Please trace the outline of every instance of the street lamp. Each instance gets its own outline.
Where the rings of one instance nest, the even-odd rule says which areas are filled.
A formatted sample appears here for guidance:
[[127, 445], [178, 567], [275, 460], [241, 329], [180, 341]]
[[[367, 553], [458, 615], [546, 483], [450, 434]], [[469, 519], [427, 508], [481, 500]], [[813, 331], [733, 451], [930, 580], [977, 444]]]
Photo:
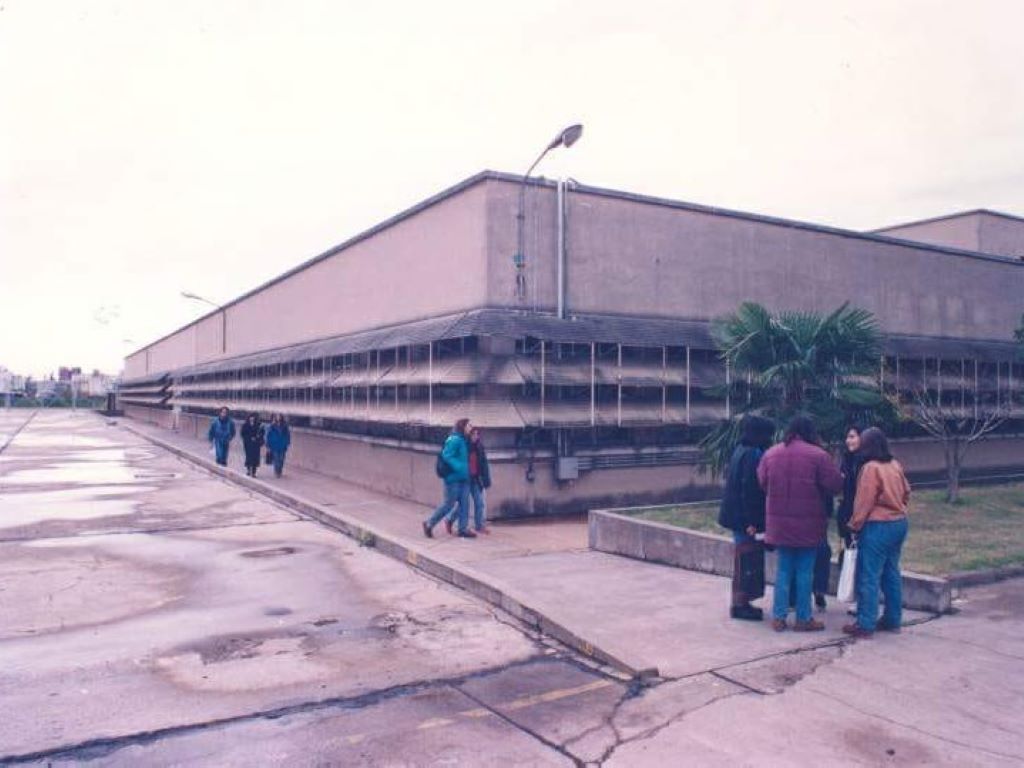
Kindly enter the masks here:
[[561, 146], [570, 147], [581, 137], [584, 127], [580, 124], [574, 124], [565, 128], [549, 143], [523, 175], [519, 192], [517, 220], [517, 251], [514, 257], [514, 261], [516, 269], [516, 292], [519, 300], [524, 301], [526, 292], [524, 242], [525, 194], [528, 178], [532, 172], [548, 152]]
[[225, 307], [196, 294], [190, 292], [182, 291], [181, 296], [188, 299], [197, 301], [208, 304], [220, 311], [222, 318], [222, 353], [226, 353], [226, 311]]

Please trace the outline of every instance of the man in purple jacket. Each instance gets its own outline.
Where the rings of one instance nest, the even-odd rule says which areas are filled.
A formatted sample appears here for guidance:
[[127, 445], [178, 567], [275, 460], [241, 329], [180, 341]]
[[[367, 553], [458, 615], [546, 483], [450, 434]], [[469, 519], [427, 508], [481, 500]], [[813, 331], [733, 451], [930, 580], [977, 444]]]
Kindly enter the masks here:
[[778, 566], [775, 583], [773, 606], [773, 628], [778, 632], [786, 629], [790, 586], [795, 580], [796, 594], [796, 631], [819, 631], [824, 629], [824, 624], [811, 618], [811, 591], [815, 558], [818, 546], [825, 539], [828, 519], [825, 513], [825, 498], [842, 490], [844, 479], [826, 451], [820, 447], [815, 426], [809, 417], [799, 414], [789, 423], [784, 442], [769, 449], [762, 458], [757, 471], [759, 481], [766, 494], [766, 542], [777, 547]]

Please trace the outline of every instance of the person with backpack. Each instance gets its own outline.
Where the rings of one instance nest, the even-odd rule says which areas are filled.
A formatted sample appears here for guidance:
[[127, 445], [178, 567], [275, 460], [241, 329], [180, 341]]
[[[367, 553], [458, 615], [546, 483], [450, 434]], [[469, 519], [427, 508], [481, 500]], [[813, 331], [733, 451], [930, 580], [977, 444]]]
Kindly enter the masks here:
[[451, 434], [447, 437], [436, 462], [436, 472], [443, 482], [444, 497], [442, 502], [429, 519], [422, 523], [424, 535], [429, 538], [433, 538], [433, 528], [458, 505], [458, 535], [463, 538], [476, 538], [476, 534], [468, 528], [469, 472], [468, 439], [471, 427], [469, 418], [462, 418], [457, 421]]
[[235, 422], [230, 418], [228, 407], [221, 407], [218, 416], [211, 421], [208, 431], [208, 440], [213, 447], [217, 464], [223, 466], [227, 465], [230, 441], [234, 439], [236, 433]]
[[764, 417], [749, 414], [741, 421], [741, 441], [733, 452], [727, 471], [725, 492], [721, 504], [718, 519], [719, 525], [732, 531], [735, 550], [730, 617], [734, 619], [759, 621], [763, 620], [763, 610], [750, 604], [752, 600], [760, 598], [764, 592], [764, 546], [754, 537], [765, 530], [765, 496], [757, 477], [757, 468], [763, 454], [771, 445], [775, 429], [774, 422]]
[[279, 478], [282, 476], [286, 453], [290, 445], [290, 431], [283, 414], [278, 413], [274, 415], [266, 435], [266, 442], [275, 476]]
[[[489, 463], [479, 428], [474, 426], [470, 429], [468, 451], [469, 475], [469, 494], [473, 504], [474, 520], [475, 532], [489, 535], [491, 531], [486, 524], [486, 491], [491, 485]], [[454, 509], [445, 517], [445, 525], [449, 535], [453, 534], [453, 526], [457, 513]]]

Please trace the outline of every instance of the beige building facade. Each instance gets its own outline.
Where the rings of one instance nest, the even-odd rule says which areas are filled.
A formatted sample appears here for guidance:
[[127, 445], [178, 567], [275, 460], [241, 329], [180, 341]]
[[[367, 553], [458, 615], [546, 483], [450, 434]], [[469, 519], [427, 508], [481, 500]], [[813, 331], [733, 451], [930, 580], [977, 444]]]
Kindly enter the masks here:
[[[426, 502], [438, 496], [432, 456], [444, 431], [458, 415], [471, 416], [487, 430], [497, 474], [491, 508], [504, 515], [696, 497], [709, 491], [710, 480], [699, 472], [696, 439], [732, 407], [718, 393], [728, 376], [711, 343], [709, 322], [751, 299], [774, 309], [830, 311], [846, 301], [874, 312], [888, 337], [879, 375], [902, 378], [900, 388], [931, 385], [1024, 409], [1024, 372], [1010, 339], [1024, 308], [1024, 220], [984, 210], [867, 234], [576, 185], [530, 180], [524, 191], [523, 258], [516, 259], [520, 178], [486, 171], [408, 210], [128, 356], [121, 399], [130, 416], [190, 431], [199, 429], [221, 403], [239, 410], [284, 411], [298, 428], [293, 461]], [[974, 455], [977, 465], [992, 468], [1024, 467], [1024, 443], [1007, 434]], [[938, 469], [931, 447], [907, 440], [908, 461], [922, 471]]]

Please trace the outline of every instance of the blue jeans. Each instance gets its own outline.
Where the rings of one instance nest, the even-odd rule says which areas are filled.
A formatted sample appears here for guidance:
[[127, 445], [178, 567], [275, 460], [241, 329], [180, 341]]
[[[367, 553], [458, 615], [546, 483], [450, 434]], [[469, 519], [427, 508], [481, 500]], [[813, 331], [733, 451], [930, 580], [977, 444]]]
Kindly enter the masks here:
[[285, 458], [285, 452], [272, 452], [272, 462], [275, 476], [279, 477], [282, 475]]
[[216, 463], [223, 466], [226, 466], [228, 461], [228, 455], [229, 443], [225, 441], [221, 441], [215, 440], [214, 442]]
[[468, 526], [469, 483], [462, 481], [444, 483], [444, 499], [426, 523], [431, 530], [443, 518], [451, 512], [455, 511], [455, 506], [458, 505], [458, 510], [459, 533], [463, 533], [467, 530]]
[[908, 533], [908, 519], [865, 523], [858, 540], [858, 583], [857, 624], [861, 629], [875, 631], [878, 620], [879, 587], [885, 598], [885, 608], [881, 621], [887, 628], [898, 628], [902, 624], [902, 599], [900, 565], [901, 550]]
[[781, 547], [777, 548], [777, 570], [774, 588], [773, 607], [773, 619], [785, 620], [789, 609], [791, 583], [795, 585], [796, 599], [796, 621], [807, 622], [812, 618], [811, 599], [811, 591], [817, 547]]
[[[477, 531], [482, 530], [486, 524], [486, 494], [485, 489], [476, 482], [471, 480], [469, 483], [469, 494], [472, 500], [474, 515], [474, 526]], [[446, 515], [448, 520], [454, 522], [459, 510], [454, 509]]]

